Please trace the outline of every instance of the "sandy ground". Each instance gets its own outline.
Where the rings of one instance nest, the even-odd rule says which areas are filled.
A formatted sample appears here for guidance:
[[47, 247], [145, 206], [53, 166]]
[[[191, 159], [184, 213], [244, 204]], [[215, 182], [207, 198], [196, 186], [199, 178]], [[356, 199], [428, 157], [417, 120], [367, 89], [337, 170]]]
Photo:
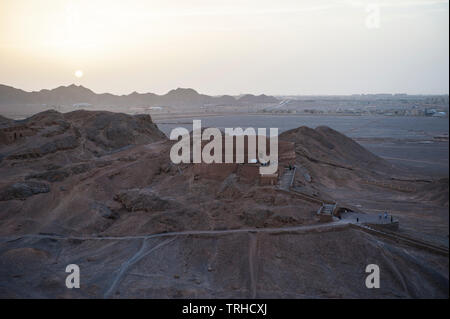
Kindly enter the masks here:
[[[440, 182], [428, 180], [408, 167], [399, 168], [371, 153], [346, 136], [328, 127], [301, 127], [282, 133], [279, 138], [292, 147], [282, 151], [297, 168], [293, 187], [309, 196], [301, 196], [273, 185], [261, 185], [249, 166], [236, 164], [204, 166], [191, 164], [173, 165], [168, 156], [172, 142], [167, 140], [148, 117], [99, 112], [77, 112], [66, 114], [47, 112], [25, 121], [27, 136], [1, 147], [0, 186], [0, 297], [47, 298], [202, 298], [448, 298], [448, 257], [431, 250], [380, 237], [351, 227], [344, 220], [321, 223], [316, 213], [323, 200], [329, 200], [363, 214], [374, 215], [386, 209], [400, 221], [400, 232], [435, 245], [448, 247], [448, 179]], [[382, 289], [374, 290], [365, 288], [365, 267], [372, 262], [378, 264], [382, 272]], [[72, 262], [80, 266], [82, 289], [72, 290], [65, 288], [65, 267]]]

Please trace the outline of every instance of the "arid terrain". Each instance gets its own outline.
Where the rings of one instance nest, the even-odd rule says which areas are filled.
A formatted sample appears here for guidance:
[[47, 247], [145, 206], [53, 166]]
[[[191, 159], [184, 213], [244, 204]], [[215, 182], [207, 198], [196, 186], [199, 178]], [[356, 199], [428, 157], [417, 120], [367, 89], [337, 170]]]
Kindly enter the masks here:
[[[450, 55], [449, 0], [150, 0], [0, 0], [0, 298], [21, 311], [14, 303], [37, 299], [109, 299], [145, 299], [145, 313], [151, 317], [198, 318], [284, 318], [282, 312], [306, 315], [307, 299], [412, 299], [449, 300], [449, 205]], [[386, 315], [392, 308], [371, 306], [360, 312], [344, 304], [345, 310], [360, 317], [376, 309]], [[314, 315], [326, 310], [336, 313], [339, 305], [311, 308]], [[413, 307], [400, 305], [404, 318]]]
[[[392, 298], [448, 298], [449, 277], [448, 250], [448, 178], [428, 178], [376, 156], [348, 137], [326, 126], [320, 126], [314, 129], [304, 126], [280, 133], [279, 180], [275, 185], [262, 184], [253, 164], [173, 164], [168, 155], [173, 143], [156, 126], [149, 115], [131, 115], [101, 111], [78, 111], [65, 113], [46, 111], [18, 121], [0, 117], [0, 177], [0, 297], [25, 298]], [[81, 271], [81, 289], [67, 289], [65, 284], [67, 264], [78, 264]], [[381, 271], [381, 289], [368, 289], [365, 285], [367, 264], [378, 264]], [[399, 227], [394, 231], [365, 221], [376, 220], [386, 210]], [[317, 212], [322, 205], [331, 203], [336, 208], [325, 222]], [[296, 170], [285, 169], [290, 163]]]

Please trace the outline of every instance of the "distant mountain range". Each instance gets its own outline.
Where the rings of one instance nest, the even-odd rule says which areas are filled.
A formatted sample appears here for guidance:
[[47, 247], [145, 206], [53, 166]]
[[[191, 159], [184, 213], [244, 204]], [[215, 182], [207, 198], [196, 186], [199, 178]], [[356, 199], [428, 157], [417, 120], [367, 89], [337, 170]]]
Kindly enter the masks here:
[[243, 105], [254, 104], [277, 103], [280, 101], [273, 96], [248, 94], [238, 97], [234, 97], [229, 95], [217, 96], [211, 96], [200, 94], [193, 89], [187, 88], [178, 88], [170, 91], [166, 94], [162, 95], [158, 95], [153, 93], [140, 93], [134, 92], [127, 95], [116, 95], [108, 93], [98, 94], [87, 88], [73, 84], [68, 86], [61, 86], [51, 90], [45, 89], [38, 91], [29, 92], [9, 86], [0, 84], [0, 105], [6, 106], [21, 105], [47, 105], [49, 106], [62, 105], [90, 104], [96, 106], [146, 106], [150, 107], [159, 106], [187, 107], [198, 106]]

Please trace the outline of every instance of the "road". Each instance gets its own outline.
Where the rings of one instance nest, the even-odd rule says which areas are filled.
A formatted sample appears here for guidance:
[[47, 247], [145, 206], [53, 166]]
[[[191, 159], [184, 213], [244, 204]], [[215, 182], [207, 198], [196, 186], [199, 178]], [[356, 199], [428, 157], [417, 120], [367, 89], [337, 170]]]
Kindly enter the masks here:
[[286, 232], [307, 231], [319, 229], [333, 228], [335, 227], [349, 225], [353, 221], [347, 221], [341, 220], [329, 223], [299, 226], [268, 228], [247, 228], [218, 230], [194, 230], [162, 233], [146, 235], [122, 236], [64, 236], [56, 234], [28, 234], [16, 236], [10, 236], [0, 237], [1, 242], [7, 242], [19, 240], [25, 238], [68, 240], [137, 240], [158, 238], [178, 236], [203, 235], [222, 235], [244, 233], [275, 233]]

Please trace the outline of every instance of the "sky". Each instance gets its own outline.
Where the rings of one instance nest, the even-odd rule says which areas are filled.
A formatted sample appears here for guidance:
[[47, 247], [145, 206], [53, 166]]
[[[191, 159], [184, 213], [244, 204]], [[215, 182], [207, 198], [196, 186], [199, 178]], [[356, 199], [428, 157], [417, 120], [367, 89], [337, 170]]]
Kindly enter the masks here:
[[0, 83], [30, 91], [56, 87], [73, 83], [87, 87], [98, 93], [128, 94], [134, 91], [163, 94], [176, 87], [193, 88], [202, 93], [214, 95], [250, 93], [257, 94], [290, 95], [384, 93], [431, 94], [449, 94], [449, 0], [160, 0], [0, 0]]

